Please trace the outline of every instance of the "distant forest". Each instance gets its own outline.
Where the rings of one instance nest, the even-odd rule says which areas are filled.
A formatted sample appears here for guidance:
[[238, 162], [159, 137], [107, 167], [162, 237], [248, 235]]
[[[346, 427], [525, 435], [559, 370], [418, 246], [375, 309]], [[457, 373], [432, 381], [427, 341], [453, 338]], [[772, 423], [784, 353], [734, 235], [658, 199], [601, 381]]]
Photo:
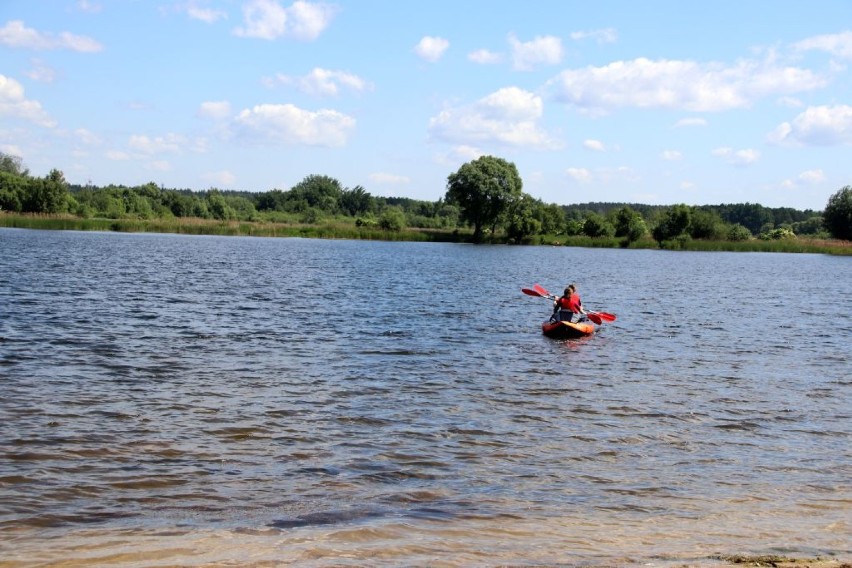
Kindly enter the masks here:
[[[346, 188], [336, 179], [322, 175], [309, 175], [290, 189], [275, 189], [263, 192], [221, 190], [213, 188], [203, 191], [164, 188], [152, 182], [139, 186], [108, 185], [102, 187], [67, 183], [61, 171], [53, 170], [45, 178], [31, 177], [19, 159], [0, 153], [0, 210], [19, 213], [68, 214], [83, 218], [135, 219], [190, 218], [260, 222], [314, 224], [326, 222], [340, 222], [389, 230], [412, 228], [449, 230], [466, 229], [469, 225], [461, 205], [445, 198], [434, 201], [374, 196], [361, 186]], [[509, 207], [488, 230], [514, 235], [517, 242], [535, 235], [586, 235], [590, 237], [617, 237], [632, 234], [631, 240], [659, 234], [686, 235], [692, 239], [744, 240], [752, 238], [778, 238], [789, 235], [827, 236], [821, 212], [784, 207], [772, 208], [753, 203], [690, 206], [675, 204], [667, 206], [632, 203], [591, 202], [563, 205], [545, 203], [523, 193], [516, 201], [524, 207]], [[676, 233], [662, 229], [665, 224], [678, 225]]]
[[[161, 188], [152, 183], [137, 187], [115, 186], [95, 187], [69, 184], [68, 190], [76, 205], [72, 212], [83, 217], [102, 216], [108, 218], [148, 218], [168, 216], [226, 220], [316, 223], [332, 218], [351, 217], [363, 224], [385, 225], [388, 229], [400, 224], [404, 227], [455, 229], [459, 226], [459, 208], [443, 200], [429, 201], [400, 197], [373, 196], [360, 186], [350, 189], [343, 188], [336, 179], [319, 175], [309, 176], [288, 191], [278, 190], [257, 192], [210, 189], [205, 191]], [[745, 227], [754, 236], [780, 228], [788, 228], [799, 235], [816, 235], [822, 230], [821, 213], [810, 209], [772, 208], [753, 203], [694, 206], [694, 210], [706, 213], [727, 225]], [[600, 217], [605, 221], [626, 207], [639, 213], [649, 227], [655, 226], [657, 221], [671, 206], [613, 202], [593, 202], [564, 205], [546, 204], [538, 201], [539, 210], [536, 216], [543, 224], [543, 233], [582, 234], [587, 220]], [[401, 213], [402, 218], [397, 224], [388, 221], [394, 212]]]

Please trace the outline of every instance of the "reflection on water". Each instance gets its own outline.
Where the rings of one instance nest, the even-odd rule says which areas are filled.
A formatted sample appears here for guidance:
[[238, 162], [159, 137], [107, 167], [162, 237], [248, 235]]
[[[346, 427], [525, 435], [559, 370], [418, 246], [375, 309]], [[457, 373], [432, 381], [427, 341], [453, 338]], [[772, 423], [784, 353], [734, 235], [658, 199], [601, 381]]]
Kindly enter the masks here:
[[[850, 366], [848, 340], [852, 327], [852, 263], [847, 259], [813, 255], [697, 253], [110, 234], [0, 230], [0, 440], [0, 566], [67, 564], [184, 565], [465, 565], [704, 561], [722, 552], [850, 555]], [[560, 342], [541, 337], [539, 324], [549, 310], [548, 302], [519, 293], [534, 282], [557, 288], [576, 280], [587, 306], [620, 314], [588, 340]]]

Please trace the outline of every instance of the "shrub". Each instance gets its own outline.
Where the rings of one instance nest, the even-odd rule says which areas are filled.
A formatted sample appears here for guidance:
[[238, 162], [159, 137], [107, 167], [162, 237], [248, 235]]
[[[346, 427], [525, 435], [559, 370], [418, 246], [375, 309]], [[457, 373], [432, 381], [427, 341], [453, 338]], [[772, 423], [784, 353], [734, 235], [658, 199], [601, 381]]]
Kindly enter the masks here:
[[727, 240], [737, 242], [746, 241], [752, 238], [751, 230], [738, 223], [731, 226], [728, 231]]

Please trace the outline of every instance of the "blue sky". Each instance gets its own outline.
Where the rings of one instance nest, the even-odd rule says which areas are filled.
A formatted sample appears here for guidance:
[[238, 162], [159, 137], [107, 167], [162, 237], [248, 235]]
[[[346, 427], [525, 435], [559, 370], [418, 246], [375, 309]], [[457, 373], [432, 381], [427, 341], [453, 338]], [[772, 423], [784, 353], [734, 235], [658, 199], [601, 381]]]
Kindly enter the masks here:
[[850, 0], [621, 1], [371, 0], [325, 2], [274, 0], [5, 0], [0, 3], [0, 151], [20, 157], [34, 176], [60, 168], [71, 183], [140, 185], [151, 181], [168, 188], [251, 190], [288, 189], [310, 174], [330, 175], [349, 188], [360, 185], [374, 195], [436, 200], [445, 195], [447, 176], [466, 162], [487, 154], [516, 163], [527, 193], [548, 203], [566, 204], [593, 201], [675, 204], [759, 203], [767, 206], [823, 209], [830, 195], [852, 182], [852, 7]]

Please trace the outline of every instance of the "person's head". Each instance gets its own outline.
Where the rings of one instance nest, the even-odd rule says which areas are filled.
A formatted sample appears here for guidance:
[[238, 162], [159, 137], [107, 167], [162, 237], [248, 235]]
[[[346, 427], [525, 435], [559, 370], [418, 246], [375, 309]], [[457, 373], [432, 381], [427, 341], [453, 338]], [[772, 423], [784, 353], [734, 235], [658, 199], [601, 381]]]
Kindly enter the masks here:
[[565, 290], [565, 295], [568, 296], [575, 293], [576, 291], [576, 285], [572, 282]]

